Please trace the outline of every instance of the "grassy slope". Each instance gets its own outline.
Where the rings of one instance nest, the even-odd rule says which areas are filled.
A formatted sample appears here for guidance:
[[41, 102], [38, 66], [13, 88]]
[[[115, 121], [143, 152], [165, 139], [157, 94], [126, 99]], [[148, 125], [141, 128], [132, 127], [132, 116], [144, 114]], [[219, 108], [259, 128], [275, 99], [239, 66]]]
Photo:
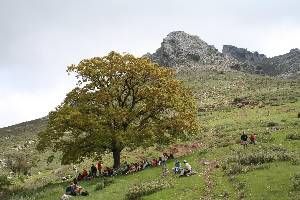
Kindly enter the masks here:
[[[241, 147], [236, 142], [242, 130], [257, 133], [259, 143], [255, 148], [259, 150], [260, 146], [266, 146], [275, 144], [284, 146], [300, 154], [300, 141], [286, 141], [286, 134], [299, 132], [300, 121], [297, 115], [300, 110], [300, 103], [299, 99], [300, 87], [299, 83], [264, 77], [227, 73], [223, 74], [207, 72], [196, 73], [186, 72], [179, 75], [194, 91], [199, 100], [199, 107], [205, 109], [198, 113], [202, 128], [196, 139], [201, 140], [204, 144], [201, 148], [179, 160], [188, 159], [198, 173], [193, 176], [179, 179], [178, 177], [170, 175], [168, 177], [174, 184], [173, 188], [163, 190], [145, 197], [143, 199], [206, 199], [210, 197], [214, 199], [239, 199], [243, 196], [247, 199], [285, 199], [292, 198], [297, 199], [298, 192], [292, 191], [291, 176], [300, 170], [300, 165], [294, 165], [289, 162], [275, 162], [270, 164], [269, 168], [256, 170], [230, 177], [226, 176], [221, 168], [214, 168], [203, 164], [201, 160], [215, 161], [221, 164], [224, 159], [234, 151], [242, 151]], [[143, 180], [151, 180], [161, 176], [161, 168], [146, 170], [132, 175], [115, 177], [113, 184], [100, 191], [95, 191], [96, 181], [79, 183], [89, 191], [91, 195], [83, 199], [123, 199], [130, 185]], [[66, 183], [55, 183], [44, 188], [28, 191], [29, 199], [58, 199], [63, 193]], [[237, 97], [241, 97], [250, 103], [246, 106], [239, 108], [231, 102]], [[34, 185], [48, 175], [44, 172], [40, 175], [33, 176], [29, 181]], [[133, 153], [125, 152], [128, 157], [146, 153], [139, 150]], [[20, 199], [20, 195], [24, 197], [27, 192], [21, 192], [13, 199]], [[277, 123], [276, 128], [268, 127], [269, 122]], [[157, 155], [155, 151], [151, 149], [148, 155]], [[170, 170], [174, 164], [170, 162], [168, 166]]]

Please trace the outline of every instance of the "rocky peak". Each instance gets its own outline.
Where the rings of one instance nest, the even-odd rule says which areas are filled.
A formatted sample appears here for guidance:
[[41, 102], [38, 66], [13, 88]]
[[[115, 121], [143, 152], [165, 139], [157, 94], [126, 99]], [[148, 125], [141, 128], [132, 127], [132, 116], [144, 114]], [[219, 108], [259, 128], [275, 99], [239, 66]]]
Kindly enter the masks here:
[[[255, 73], [263, 74], [273, 76], [278, 76], [280, 77], [291, 78], [299, 75], [300, 70], [300, 50], [297, 48], [291, 49], [289, 53], [269, 58], [267, 58], [264, 54], [260, 54], [257, 52], [251, 52], [246, 49], [242, 48], [238, 48], [234, 46], [230, 45], [224, 45], [222, 52], [227, 58], [233, 58], [237, 60], [248, 64], [254, 66]], [[253, 71], [246, 71], [251, 73]]]
[[291, 49], [289, 53], [295, 53], [300, 54], [300, 50], [298, 48], [294, 48], [292, 49]]
[[163, 66], [170, 67], [199, 67], [216, 66], [219, 68], [226, 68], [224, 63], [230, 61], [224, 57], [214, 46], [208, 44], [197, 36], [192, 35], [188, 34], [183, 31], [175, 31], [170, 33], [164, 38], [160, 48], [153, 54], [149, 54], [145, 55], [155, 62]]
[[300, 51], [298, 48], [292, 49], [286, 54], [269, 58], [264, 55], [257, 52], [251, 52], [244, 48], [240, 48], [230, 45], [224, 45], [221, 53], [213, 46], [200, 39], [198, 36], [188, 34], [183, 31], [175, 31], [168, 34], [163, 40], [160, 47], [152, 54], [149, 53], [144, 56], [151, 58], [150, 59], [154, 62], [166, 67], [174, 67], [178, 70], [186, 68], [195, 68], [203, 70], [217, 70], [221, 71], [234, 70], [240, 71], [248, 73], [284, 77], [288, 78], [298, 76], [300, 73]]
[[289, 51], [289, 53], [269, 58], [260, 64], [260, 65], [265, 72], [265, 74], [278, 76], [286, 78], [294, 78], [300, 75], [300, 51], [298, 48], [294, 48]]
[[255, 64], [261, 62], [267, 58], [264, 54], [259, 54], [256, 50], [255, 52], [251, 52], [244, 48], [238, 48], [234, 46], [230, 45], [223, 45], [222, 53], [227, 57], [230, 57], [238, 60], [242, 62], [246, 62], [251, 64]]

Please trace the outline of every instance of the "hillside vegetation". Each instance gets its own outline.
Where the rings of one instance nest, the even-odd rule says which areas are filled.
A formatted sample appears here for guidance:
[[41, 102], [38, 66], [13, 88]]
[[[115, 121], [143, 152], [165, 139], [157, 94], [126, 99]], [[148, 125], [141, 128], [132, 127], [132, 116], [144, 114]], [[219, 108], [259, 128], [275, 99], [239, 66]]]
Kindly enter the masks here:
[[[145, 190], [142, 199], [258, 199], [300, 199], [300, 182], [299, 178], [300, 166], [300, 117], [300, 82], [234, 72], [200, 71], [191, 69], [180, 71], [177, 76], [192, 88], [197, 99], [199, 110], [198, 115], [201, 128], [198, 134], [189, 141], [168, 146], [158, 146], [147, 149], [125, 150], [121, 159], [129, 162], [139, 160], [144, 157], [150, 159], [168, 151], [173, 148], [177, 148], [178, 152], [175, 157], [180, 160], [188, 160], [198, 174], [189, 177], [179, 178], [171, 173], [163, 178], [161, 168], [150, 168], [143, 171], [125, 176], [117, 176], [109, 179], [108, 184], [103, 189], [99, 189], [99, 179], [79, 183], [91, 194], [87, 197], [77, 197], [73, 199], [104, 199], [123, 199], [135, 190]], [[37, 199], [46, 200], [59, 199], [64, 192], [68, 182], [61, 181], [61, 177], [73, 173], [71, 166], [61, 166], [59, 162], [60, 153], [55, 153], [56, 157], [52, 163], [47, 164], [47, 158], [50, 153], [38, 154], [35, 149], [36, 134], [45, 128], [48, 119], [44, 118], [0, 129], [1, 157], [8, 151], [22, 151], [36, 157], [37, 162], [32, 171], [32, 176], [13, 179], [14, 185], [10, 186], [10, 192], [3, 199], [21, 199], [26, 200]], [[257, 134], [258, 145], [249, 145], [244, 151], [239, 142], [241, 131]], [[104, 165], [113, 165], [109, 154], [104, 157]], [[77, 166], [81, 169], [93, 161], [87, 160]], [[175, 165], [172, 160], [167, 162], [169, 170]], [[153, 191], [146, 184], [156, 185]], [[2, 167], [2, 172], [7, 173], [6, 169]]]

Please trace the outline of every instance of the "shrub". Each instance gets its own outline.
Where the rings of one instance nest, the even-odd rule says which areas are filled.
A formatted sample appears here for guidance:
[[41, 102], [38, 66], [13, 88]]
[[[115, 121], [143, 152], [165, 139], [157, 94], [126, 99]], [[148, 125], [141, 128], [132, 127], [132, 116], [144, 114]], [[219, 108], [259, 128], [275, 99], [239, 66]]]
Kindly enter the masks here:
[[26, 154], [23, 152], [9, 152], [4, 155], [6, 167], [13, 172], [18, 175], [24, 174], [22, 175], [27, 175], [30, 170], [34, 165], [35, 167], [35, 159], [28, 154]]
[[267, 131], [263, 132], [260, 136], [259, 134], [258, 140], [259, 142], [264, 143], [270, 143], [274, 141], [276, 139], [272, 136], [271, 132]]
[[269, 127], [279, 126], [278, 125], [278, 123], [274, 122], [267, 122], [266, 126]]
[[296, 174], [292, 177], [292, 185], [294, 190], [299, 190], [300, 192], [300, 173]]
[[100, 181], [100, 182], [96, 184], [95, 191], [101, 190], [105, 188], [104, 182]]
[[222, 167], [226, 174], [228, 175], [232, 175], [241, 173], [256, 169], [263, 168], [264, 168], [263, 164], [270, 163], [276, 161], [293, 161], [295, 157], [295, 156], [286, 149], [282, 147], [276, 146], [272, 146], [270, 147], [265, 147], [260, 149], [256, 148], [250, 149], [246, 151], [236, 152], [225, 160]]
[[300, 134], [298, 133], [291, 133], [287, 135], [286, 138], [288, 140], [300, 140]]
[[103, 181], [105, 187], [113, 183], [113, 179], [111, 178], [104, 178]]
[[158, 180], [153, 180], [136, 184], [135, 184], [131, 187], [129, 189], [126, 195], [126, 200], [137, 200], [144, 196], [151, 194], [164, 189], [166, 188], [170, 188], [171, 186], [171, 184], [165, 180], [163, 179], [156, 179]]
[[111, 178], [101, 178], [100, 180], [96, 185], [95, 189], [96, 191], [104, 189], [104, 188], [113, 183], [113, 179]]
[[10, 184], [11, 186], [11, 181], [8, 179], [6, 175], [0, 175], [0, 191], [2, 191], [6, 189]]

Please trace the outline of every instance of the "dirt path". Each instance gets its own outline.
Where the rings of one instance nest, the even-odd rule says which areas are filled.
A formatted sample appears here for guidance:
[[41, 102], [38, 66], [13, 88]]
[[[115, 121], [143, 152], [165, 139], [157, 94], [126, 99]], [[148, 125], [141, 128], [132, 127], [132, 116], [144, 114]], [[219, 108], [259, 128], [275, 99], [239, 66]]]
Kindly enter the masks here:
[[216, 168], [218, 165], [217, 161], [213, 160], [214, 161], [201, 161], [202, 164], [206, 166], [205, 170], [204, 171], [203, 176], [205, 183], [205, 190], [203, 200], [213, 200], [213, 191], [214, 183], [212, 178], [211, 177], [211, 176], [213, 172]]

